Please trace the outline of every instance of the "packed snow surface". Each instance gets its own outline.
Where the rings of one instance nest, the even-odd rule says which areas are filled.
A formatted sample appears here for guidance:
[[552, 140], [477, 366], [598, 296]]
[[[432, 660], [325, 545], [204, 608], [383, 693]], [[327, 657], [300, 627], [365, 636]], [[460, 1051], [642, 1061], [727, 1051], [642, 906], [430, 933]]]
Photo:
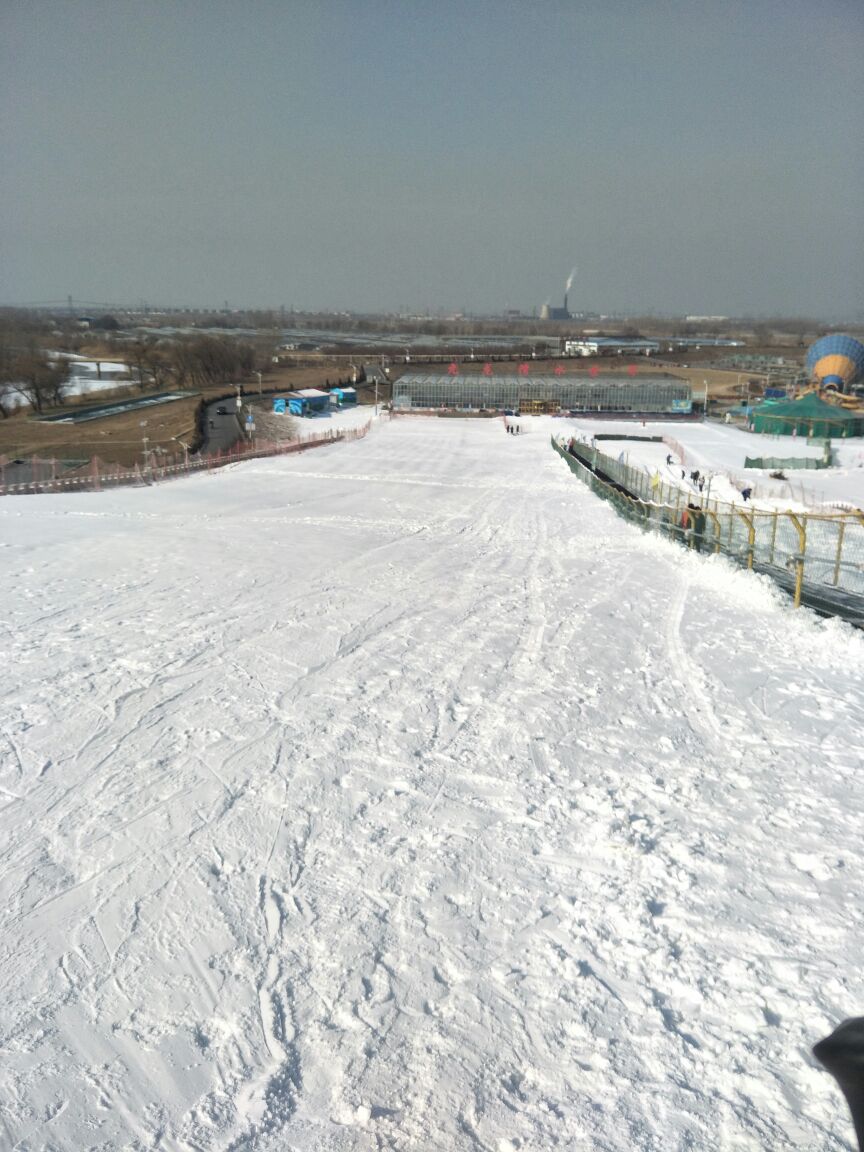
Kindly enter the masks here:
[[4, 649], [0, 742], [0, 1145], [20, 1149], [312, 1150], [851, 1149], [852, 1131], [840, 1093], [809, 1051], [844, 1018], [864, 1012], [864, 851], [861, 743], [864, 730], [864, 642], [850, 627], [795, 611], [769, 581], [639, 532], [583, 487], [549, 446], [548, 427], [510, 437], [500, 421], [403, 418], [375, 427], [366, 439], [147, 488], [86, 495], [7, 497], [0, 504]]

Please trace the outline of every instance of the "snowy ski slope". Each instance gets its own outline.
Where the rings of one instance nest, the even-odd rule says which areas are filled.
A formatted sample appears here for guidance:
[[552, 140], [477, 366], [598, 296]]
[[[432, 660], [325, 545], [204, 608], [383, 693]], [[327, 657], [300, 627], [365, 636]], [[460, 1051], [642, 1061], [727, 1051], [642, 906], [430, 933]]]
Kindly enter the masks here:
[[851, 1149], [852, 1132], [840, 1094], [808, 1050], [844, 1018], [864, 1012], [863, 636], [791, 608], [767, 581], [638, 532], [574, 480], [541, 431], [513, 438], [496, 422], [406, 418], [376, 427], [365, 440], [298, 457], [253, 462], [155, 488], [82, 495], [6, 498], [0, 506], [4, 649], [0, 757], [0, 1146], [22, 1149], [306, 1150], [446, 1149], [486, 1152], [550, 1149]]

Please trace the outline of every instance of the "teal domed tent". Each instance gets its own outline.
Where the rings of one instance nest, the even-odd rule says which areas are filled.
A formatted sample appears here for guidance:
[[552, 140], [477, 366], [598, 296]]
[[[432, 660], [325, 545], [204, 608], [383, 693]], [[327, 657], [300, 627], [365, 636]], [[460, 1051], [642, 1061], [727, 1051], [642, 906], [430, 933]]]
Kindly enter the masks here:
[[796, 401], [766, 403], [752, 410], [751, 423], [755, 432], [777, 435], [793, 435], [825, 439], [864, 436], [864, 411], [849, 410], [827, 403], [814, 393], [809, 393]]

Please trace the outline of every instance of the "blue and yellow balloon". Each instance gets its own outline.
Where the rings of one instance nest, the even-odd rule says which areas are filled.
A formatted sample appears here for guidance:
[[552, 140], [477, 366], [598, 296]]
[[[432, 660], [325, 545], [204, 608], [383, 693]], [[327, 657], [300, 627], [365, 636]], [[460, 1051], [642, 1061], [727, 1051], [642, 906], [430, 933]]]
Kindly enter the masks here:
[[809, 349], [806, 363], [808, 372], [821, 386], [835, 387], [844, 392], [864, 374], [864, 344], [846, 334], [832, 334], [819, 339]]

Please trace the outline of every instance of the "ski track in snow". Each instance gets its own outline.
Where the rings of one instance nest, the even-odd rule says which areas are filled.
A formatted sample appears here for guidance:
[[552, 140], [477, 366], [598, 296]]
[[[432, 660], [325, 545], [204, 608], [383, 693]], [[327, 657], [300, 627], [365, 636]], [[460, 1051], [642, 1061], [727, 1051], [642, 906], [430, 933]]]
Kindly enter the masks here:
[[497, 422], [403, 419], [308, 458], [255, 462], [159, 488], [94, 495], [6, 498], [0, 508], [5, 672], [0, 737], [0, 1053], [0, 1142], [14, 1149], [466, 1149], [851, 1149], [851, 1130], [839, 1095], [808, 1049], [845, 1017], [864, 1011], [861, 746], [864, 729], [864, 642], [848, 627], [793, 611], [767, 581], [641, 533], [581, 486], [549, 447], [546, 427], [514, 439]]

